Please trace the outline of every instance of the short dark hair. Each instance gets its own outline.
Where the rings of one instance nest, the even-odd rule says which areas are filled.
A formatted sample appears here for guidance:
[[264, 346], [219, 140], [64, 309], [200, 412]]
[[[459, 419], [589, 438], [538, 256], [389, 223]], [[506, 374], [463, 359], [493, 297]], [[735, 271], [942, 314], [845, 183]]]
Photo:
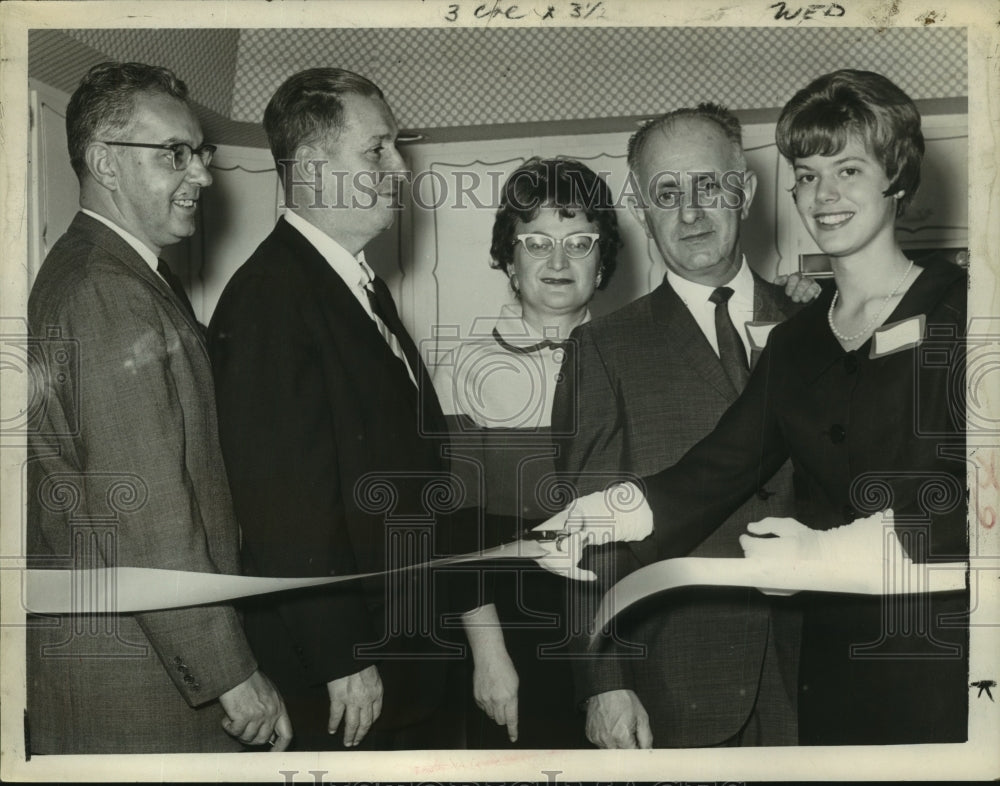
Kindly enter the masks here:
[[914, 195], [920, 183], [920, 169], [924, 148], [920, 114], [910, 97], [884, 75], [868, 71], [845, 69], [823, 75], [796, 93], [781, 111], [776, 130], [776, 140], [779, 151], [789, 162], [814, 155], [834, 156], [844, 149], [850, 135], [857, 135], [882, 166], [890, 183], [885, 196], [903, 190], [905, 195], [897, 202], [897, 215], [901, 214]]
[[66, 114], [66, 128], [70, 163], [81, 181], [87, 170], [85, 158], [87, 149], [96, 139], [109, 137], [116, 140], [131, 128], [137, 97], [143, 94], [164, 94], [186, 103], [188, 99], [187, 86], [168, 69], [137, 62], [117, 62], [109, 61], [93, 66], [84, 77], [70, 99]]
[[264, 112], [263, 125], [279, 175], [284, 181], [284, 167], [281, 162], [292, 159], [296, 150], [301, 144], [315, 142], [343, 127], [343, 104], [340, 98], [347, 93], [378, 98], [384, 101], [384, 95], [379, 87], [363, 76], [346, 70], [328, 67], [308, 69], [295, 74], [282, 83], [271, 98]]
[[602, 289], [607, 286], [615, 270], [618, 250], [622, 245], [612, 193], [605, 180], [583, 163], [566, 157], [545, 158], [534, 157], [527, 160], [508, 177], [501, 192], [500, 205], [494, 221], [491, 248], [491, 267], [505, 272], [513, 262], [517, 222], [528, 223], [536, 219], [541, 208], [556, 208], [564, 219], [573, 217], [582, 210], [587, 220], [597, 225], [599, 234], [598, 249], [602, 276], [597, 288]]
[[732, 144], [741, 166], [746, 166], [742, 143], [742, 128], [739, 119], [724, 106], [710, 102], [703, 102], [694, 107], [682, 107], [663, 114], [650, 120], [630, 137], [627, 147], [627, 161], [630, 169], [635, 173], [642, 150], [651, 134], [658, 130], [665, 130], [679, 120], [691, 119], [708, 121], [715, 124]]

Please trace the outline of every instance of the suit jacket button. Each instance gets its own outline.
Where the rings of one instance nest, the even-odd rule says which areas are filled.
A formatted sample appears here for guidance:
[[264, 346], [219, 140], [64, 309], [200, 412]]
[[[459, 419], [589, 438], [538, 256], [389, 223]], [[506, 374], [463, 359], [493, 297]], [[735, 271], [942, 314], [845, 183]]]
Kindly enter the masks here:
[[183, 680], [186, 684], [191, 685], [195, 682], [195, 679], [189, 674], [185, 674], [183, 678]]
[[179, 656], [174, 656], [176, 657], [172, 660], [175, 665], [179, 665], [183, 664], [183, 659]]
[[773, 496], [775, 492], [771, 492], [765, 488], [761, 488], [756, 492], [756, 496], [761, 500], [766, 500]]
[[846, 437], [846, 430], [841, 424], [834, 424], [829, 431], [830, 440], [834, 443], [840, 443], [844, 441]]

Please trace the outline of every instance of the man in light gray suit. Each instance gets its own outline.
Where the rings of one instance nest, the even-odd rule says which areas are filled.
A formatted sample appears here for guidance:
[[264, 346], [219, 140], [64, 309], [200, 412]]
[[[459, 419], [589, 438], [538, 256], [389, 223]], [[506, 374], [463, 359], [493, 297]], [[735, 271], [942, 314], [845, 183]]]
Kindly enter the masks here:
[[[202, 331], [178, 279], [158, 256], [162, 248], [193, 234], [200, 191], [213, 181], [207, 169], [215, 147], [203, 144], [200, 126], [188, 104], [186, 86], [166, 69], [138, 63], [104, 63], [91, 69], [69, 101], [66, 124], [71, 161], [79, 179], [81, 210], [43, 263], [29, 297], [29, 325], [37, 344], [33, 360], [38, 381], [29, 441], [27, 547], [31, 568], [139, 567], [239, 574], [238, 534], [218, 440], [212, 376]], [[148, 753], [239, 751], [242, 743], [284, 749], [293, 733], [281, 697], [258, 668], [234, 609], [225, 604], [128, 614], [80, 614], [28, 619], [26, 750], [31, 754]]]
[[[661, 115], [634, 135], [629, 144], [628, 162], [643, 200], [630, 208], [666, 263], [667, 275], [658, 289], [615, 312], [575, 330], [579, 373], [567, 373], [555, 396], [553, 431], [571, 435], [561, 448], [556, 467], [575, 481], [580, 495], [596, 490], [626, 473], [644, 477], [673, 464], [714, 425], [741, 390], [758, 351], [744, 323], [758, 323], [757, 337], [798, 308], [778, 286], [766, 282], [750, 269], [740, 248], [740, 228], [756, 192], [756, 175], [746, 167], [738, 118], [719, 106], [706, 104]], [[618, 638], [645, 647], [645, 654], [627, 647], [574, 664], [579, 699], [586, 702], [588, 739], [604, 748], [796, 744], [795, 682], [798, 636], [797, 619], [754, 591], [698, 589], [681, 593], [629, 617]], [[790, 479], [788, 473], [762, 479], [759, 493], [693, 552], [691, 556], [742, 557], [737, 539], [748, 521], [790, 513]], [[631, 550], [645, 548], [642, 543], [605, 545], [591, 555], [603, 589], [641, 564]], [[811, 282], [794, 280], [787, 288], [798, 297], [810, 300], [820, 290]], [[585, 582], [572, 582], [579, 598], [595, 589]]]

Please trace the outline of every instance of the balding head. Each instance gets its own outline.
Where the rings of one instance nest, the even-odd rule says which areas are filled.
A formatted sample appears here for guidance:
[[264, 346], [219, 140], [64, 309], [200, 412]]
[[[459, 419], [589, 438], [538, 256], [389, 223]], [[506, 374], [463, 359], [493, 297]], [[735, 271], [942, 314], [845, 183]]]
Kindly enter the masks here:
[[742, 256], [739, 242], [741, 221], [746, 217], [756, 189], [756, 176], [746, 169], [737, 119], [717, 106], [703, 105], [695, 110], [678, 110], [658, 118], [632, 137], [628, 152], [630, 168], [640, 190], [642, 202], [631, 206], [632, 213], [655, 244], [669, 270], [687, 279], [713, 286], [720, 286], [728, 282], [740, 267]]

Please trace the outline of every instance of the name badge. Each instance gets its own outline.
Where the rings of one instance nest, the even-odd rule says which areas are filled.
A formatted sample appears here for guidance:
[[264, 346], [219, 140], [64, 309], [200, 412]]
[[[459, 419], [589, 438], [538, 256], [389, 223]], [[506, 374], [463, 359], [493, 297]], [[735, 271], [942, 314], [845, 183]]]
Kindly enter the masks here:
[[873, 333], [870, 359], [882, 357], [916, 347], [924, 338], [926, 317], [924, 314], [882, 326]]
[[752, 351], [762, 351], [766, 344], [771, 331], [780, 323], [776, 322], [745, 322], [745, 328]]

